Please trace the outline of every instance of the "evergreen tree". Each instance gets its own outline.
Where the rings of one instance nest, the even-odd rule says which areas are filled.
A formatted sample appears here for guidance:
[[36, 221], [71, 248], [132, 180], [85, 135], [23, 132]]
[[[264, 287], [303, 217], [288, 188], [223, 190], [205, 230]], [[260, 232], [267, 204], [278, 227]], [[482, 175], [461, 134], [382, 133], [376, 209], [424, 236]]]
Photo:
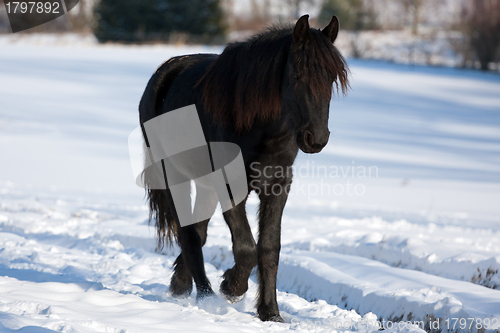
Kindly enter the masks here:
[[225, 32], [223, 21], [223, 14], [220, 4], [220, 0], [192, 0], [188, 1], [168, 0], [100, 0], [95, 7], [96, 25], [94, 31], [97, 38], [101, 41], [111, 40], [134, 41], [162, 39], [173, 33], [185, 33], [191, 35], [207, 37], [223, 36]]
[[354, 31], [364, 30], [368, 30], [376, 28], [376, 16], [372, 9], [365, 4], [364, 0], [325, 0], [321, 9], [319, 17], [319, 22], [321, 25], [325, 25], [329, 23], [333, 15], [337, 15], [342, 29]]
[[489, 70], [489, 64], [500, 58], [500, 2], [489, 0], [472, 0], [472, 11], [467, 15], [465, 20], [466, 32], [471, 47], [480, 63], [482, 71]]

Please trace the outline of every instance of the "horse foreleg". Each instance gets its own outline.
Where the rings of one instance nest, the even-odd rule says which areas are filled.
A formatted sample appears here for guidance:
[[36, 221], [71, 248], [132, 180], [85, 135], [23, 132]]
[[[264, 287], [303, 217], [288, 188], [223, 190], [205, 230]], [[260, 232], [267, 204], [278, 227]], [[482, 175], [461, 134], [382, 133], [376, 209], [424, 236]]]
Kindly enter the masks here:
[[285, 322], [280, 315], [276, 297], [276, 285], [280, 248], [280, 243], [281, 221], [283, 210], [285, 206], [287, 198], [286, 186], [282, 186], [281, 194], [277, 195], [266, 193], [261, 193], [259, 197], [261, 201], [259, 212], [259, 237], [257, 246], [258, 254], [259, 284], [259, 294], [257, 304], [257, 312], [260, 319], [264, 321], [270, 321]]
[[248, 279], [252, 270], [257, 264], [257, 248], [247, 219], [245, 207], [246, 199], [234, 208], [224, 213], [224, 218], [231, 232], [235, 265], [224, 273], [224, 279], [220, 287], [220, 292], [229, 302], [233, 303], [241, 300], [248, 288]]

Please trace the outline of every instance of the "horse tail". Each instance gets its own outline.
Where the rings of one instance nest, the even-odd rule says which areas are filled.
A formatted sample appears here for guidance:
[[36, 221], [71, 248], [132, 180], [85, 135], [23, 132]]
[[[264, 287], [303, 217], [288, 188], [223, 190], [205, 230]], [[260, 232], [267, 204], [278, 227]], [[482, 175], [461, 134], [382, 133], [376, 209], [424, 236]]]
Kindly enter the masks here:
[[[170, 88], [177, 77], [184, 71], [191, 66], [203, 61], [208, 63], [214, 60], [218, 56], [213, 54], [194, 54], [192, 55], [174, 57], [163, 63], [155, 72], [150, 79], [142, 96], [139, 107], [140, 121], [146, 146], [150, 146], [145, 133], [143, 124], [165, 112], [163, 108]], [[173, 240], [179, 243], [179, 226], [177, 215], [171, 194], [167, 183], [167, 189], [152, 189], [148, 184], [154, 175], [148, 175], [147, 169], [143, 174], [146, 187], [146, 196], [149, 206], [149, 219], [150, 223], [154, 220], [157, 232], [158, 244], [160, 250], [165, 244], [171, 245]]]
[[169, 190], [164, 190], [148, 189], [147, 187], [146, 192], [147, 200], [149, 204], [149, 222], [154, 221], [157, 233], [158, 249], [162, 249], [164, 245], [171, 245], [174, 239], [179, 244], [178, 231], [179, 225], [176, 218], [175, 209], [172, 204], [172, 198]]
[[[149, 222], [154, 221], [157, 233], [158, 249], [162, 249], [165, 244], [171, 245], [175, 239], [175, 242], [179, 243], [178, 232], [179, 224], [177, 220], [177, 216], [171, 195], [169, 189], [153, 189], [148, 185], [155, 182], [151, 180], [153, 176], [146, 170], [143, 174], [146, 191], [146, 198], [149, 208]], [[174, 80], [185, 67], [181, 57], [174, 57], [165, 62], [158, 68], [149, 81], [141, 99], [139, 107], [140, 121], [145, 142], [147, 147], [150, 147], [147, 137], [145, 133], [143, 124], [147, 121], [161, 114], [161, 110], [163, 103]]]

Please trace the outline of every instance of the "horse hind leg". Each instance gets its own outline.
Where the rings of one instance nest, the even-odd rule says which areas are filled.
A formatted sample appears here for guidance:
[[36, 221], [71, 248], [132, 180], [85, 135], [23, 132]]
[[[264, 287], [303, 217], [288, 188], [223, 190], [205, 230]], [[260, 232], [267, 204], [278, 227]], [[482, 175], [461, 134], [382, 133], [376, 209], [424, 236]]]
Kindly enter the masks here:
[[[159, 239], [159, 247], [163, 246], [164, 242], [168, 245], [172, 240], [173, 235], [179, 244], [181, 243], [180, 227], [176, 210], [170, 190], [167, 189], [163, 191], [157, 190], [148, 190], [148, 196], [151, 212], [151, 216], [155, 218], [155, 222]], [[192, 291], [192, 282], [193, 278], [189, 269], [181, 253], [176, 259], [173, 266], [174, 272], [171, 278], [170, 285], [170, 291], [173, 297], [187, 297]], [[151, 176], [146, 173], [146, 177]]]
[[[194, 280], [197, 290], [197, 298], [201, 298], [214, 294], [204, 268], [204, 264], [202, 248], [206, 241], [209, 218], [200, 222], [180, 228], [179, 237], [181, 249], [181, 253], [175, 263], [174, 273], [171, 283], [171, 291], [174, 296], [180, 296], [189, 295], [192, 290], [192, 281]], [[217, 197], [210, 191], [208, 191], [202, 187], [196, 186], [197, 191], [194, 212], [194, 216], [211, 216], [215, 211], [217, 203]]]
[[[182, 253], [177, 257], [174, 263], [174, 273], [172, 276], [170, 286], [170, 290], [173, 296], [177, 298], [181, 298], [189, 296], [191, 294], [193, 285], [193, 277], [191, 273], [189, 268], [184, 260]], [[201, 240], [202, 246], [206, 243], [207, 231], [209, 220], [204, 221], [200, 222], [195, 225], [196, 230]]]
[[[190, 269], [185, 260], [181, 250], [181, 253], [176, 259], [173, 266], [174, 272], [171, 278], [170, 285], [170, 291], [172, 295], [177, 298], [181, 298], [189, 296], [191, 294], [193, 285], [193, 277], [191, 273]], [[169, 195], [167, 196], [167, 200], [174, 216], [175, 223], [177, 226], [177, 236], [178, 244], [182, 247], [182, 242], [183, 242], [181, 233], [182, 229], [178, 221], [177, 211], [176, 211], [172, 196], [171, 195], [169, 190], [167, 190]]]
[[174, 272], [171, 278], [170, 285], [170, 291], [173, 297], [179, 298], [183, 298], [188, 296], [192, 293], [193, 278], [189, 269], [184, 261], [182, 253], [177, 257], [174, 263]]

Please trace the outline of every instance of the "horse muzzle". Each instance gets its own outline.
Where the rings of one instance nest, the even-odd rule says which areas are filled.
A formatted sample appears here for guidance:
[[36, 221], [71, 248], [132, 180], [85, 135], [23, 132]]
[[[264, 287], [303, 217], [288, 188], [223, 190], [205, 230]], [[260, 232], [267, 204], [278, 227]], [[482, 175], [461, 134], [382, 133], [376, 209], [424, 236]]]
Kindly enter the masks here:
[[331, 132], [327, 131], [326, 134], [319, 137], [314, 135], [311, 131], [306, 130], [298, 134], [297, 143], [299, 147], [304, 153], [313, 154], [321, 152], [328, 142], [329, 136]]

